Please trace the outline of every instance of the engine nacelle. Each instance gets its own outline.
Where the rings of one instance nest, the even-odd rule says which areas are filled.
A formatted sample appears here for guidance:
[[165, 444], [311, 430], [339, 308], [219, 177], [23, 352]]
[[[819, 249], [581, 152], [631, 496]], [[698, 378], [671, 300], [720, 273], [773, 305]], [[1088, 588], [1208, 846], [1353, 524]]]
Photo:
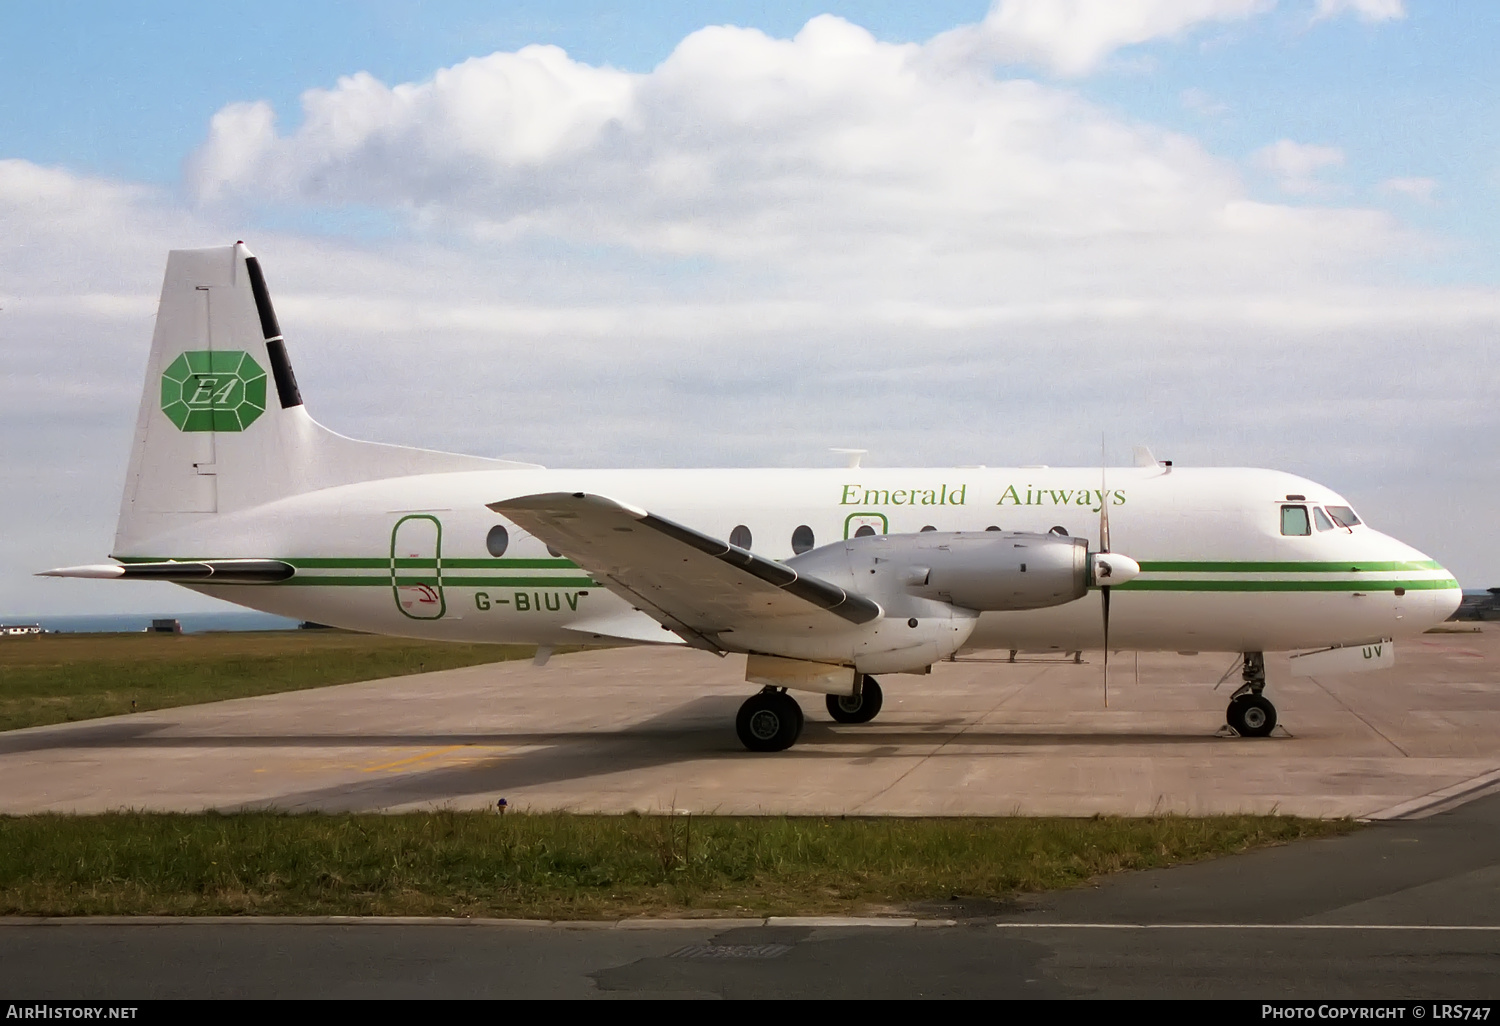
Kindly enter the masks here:
[[858, 537], [830, 544], [787, 560], [787, 565], [879, 602], [889, 617], [923, 617], [935, 615], [935, 604], [977, 611], [1017, 611], [1060, 605], [1084, 597], [1092, 580], [1087, 540], [1048, 534], [985, 531], [981, 532], [932, 532]]

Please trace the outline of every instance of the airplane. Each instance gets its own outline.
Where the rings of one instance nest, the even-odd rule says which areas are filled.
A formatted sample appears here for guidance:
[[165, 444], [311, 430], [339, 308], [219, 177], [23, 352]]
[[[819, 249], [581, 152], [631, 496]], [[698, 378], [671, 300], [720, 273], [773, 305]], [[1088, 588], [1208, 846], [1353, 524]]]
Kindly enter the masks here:
[[366, 632], [433, 640], [536, 644], [540, 664], [559, 646], [677, 645], [746, 658], [746, 681], [761, 686], [737, 712], [736, 734], [752, 752], [783, 751], [797, 742], [805, 719], [792, 691], [823, 695], [828, 713], [841, 724], [870, 723], [884, 703], [879, 676], [922, 675], [964, 651], [1106, 652], [1129, 650], [1234, 653], [1241, 678], [1228, 701], [1226, 724], [1242, 737], [1267, 737], [1278, 721], [1266, 692], [1265, 653], [1304, 650], [1390, 665], [1392, 643], [1448, 619], [1462, 598], [1454, 576], [1427, 555], [1364, 524], [1344, 497], [1313, 481], [1273, 470], [1177, 467], [1139, 450], [1133, 467], [876, 468], [770, 469], [571, 470], [354, 440], [323, 427], [307, 413], [258, 259], [242, 244], [169, 253], [110, 564], [48, 569], [45, 576], [167, 581], [256, 610]]

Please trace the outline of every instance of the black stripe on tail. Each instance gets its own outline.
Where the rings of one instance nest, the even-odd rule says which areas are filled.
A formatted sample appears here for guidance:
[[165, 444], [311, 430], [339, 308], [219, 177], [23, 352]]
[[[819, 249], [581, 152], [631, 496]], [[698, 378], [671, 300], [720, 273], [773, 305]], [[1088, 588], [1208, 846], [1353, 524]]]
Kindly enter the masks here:
[[257, 257], [246, 257], [246, 265], [271, 365], [271, 369], [281, 407], [288, 408], [302, 405], [302, 400], [260, 266]]

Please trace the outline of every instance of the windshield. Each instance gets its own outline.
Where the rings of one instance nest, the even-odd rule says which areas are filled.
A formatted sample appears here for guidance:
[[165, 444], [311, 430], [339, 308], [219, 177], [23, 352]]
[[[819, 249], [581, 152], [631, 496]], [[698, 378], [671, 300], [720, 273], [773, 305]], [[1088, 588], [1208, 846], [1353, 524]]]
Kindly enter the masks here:
[[1327, 512], [1339, 526], [1349, 528], [1361, 524], [1361, 520], [1349, 506], [1326, 506]]

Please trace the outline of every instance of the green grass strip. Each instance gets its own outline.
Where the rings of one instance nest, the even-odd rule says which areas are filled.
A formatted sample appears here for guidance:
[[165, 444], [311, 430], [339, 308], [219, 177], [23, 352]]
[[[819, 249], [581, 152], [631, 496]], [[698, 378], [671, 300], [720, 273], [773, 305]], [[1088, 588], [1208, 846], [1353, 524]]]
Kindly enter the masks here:
[[638, 915], [858, 913], [962, 896], [1002, 899], [1014, 893], [1071, 887], [1108, 873], [1173, 865], [1354, 829], [1350, 822], [1255, 816], [1062, 819], [881, 819], [594, 816], [438, 812], [393, 815], [173, 814], [42, 815], [0, 818], [0, 915], [164, 914], [201, 915], [441, 915], [586, 919]]
[[529, 657], [535, 646], [436, 643], [332, 631], [286, 631], [173, 635], [151, 634], [62, 634], [0, 640], [0, 730], [119, 714], [149, 710]]

